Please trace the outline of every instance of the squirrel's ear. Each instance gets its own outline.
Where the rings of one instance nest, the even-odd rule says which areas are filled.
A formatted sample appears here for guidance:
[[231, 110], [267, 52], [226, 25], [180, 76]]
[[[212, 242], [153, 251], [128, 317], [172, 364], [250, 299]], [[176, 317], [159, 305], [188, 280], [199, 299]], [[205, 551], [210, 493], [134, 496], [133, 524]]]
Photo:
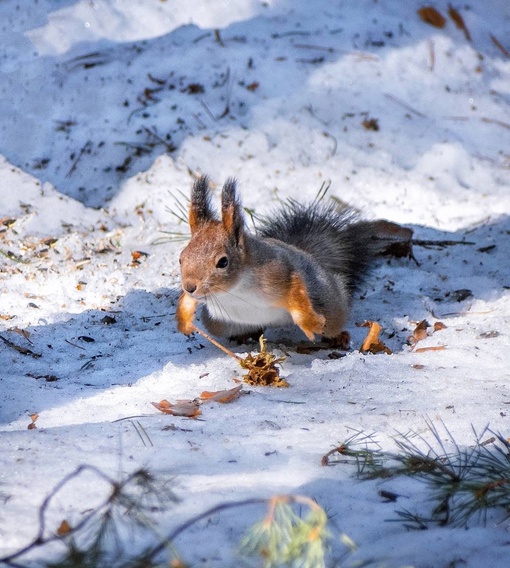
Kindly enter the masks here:
[[222, 221], [225, 231], [234, 239], [235, 244], [239, 244], [243, 236], [244, 222], [241, 206], [236, 196], [236, 181], [232, 178], [228, 179], [223, 187], [222, 194]]
[[209, 180], [207, 176], [203, 176], [194, 183], [191, 193], [191, 199], [189, 213], [189, 223], [192, 234], [203, 224], [214, 219], [214, 215], [211, 209], [210, 202]]

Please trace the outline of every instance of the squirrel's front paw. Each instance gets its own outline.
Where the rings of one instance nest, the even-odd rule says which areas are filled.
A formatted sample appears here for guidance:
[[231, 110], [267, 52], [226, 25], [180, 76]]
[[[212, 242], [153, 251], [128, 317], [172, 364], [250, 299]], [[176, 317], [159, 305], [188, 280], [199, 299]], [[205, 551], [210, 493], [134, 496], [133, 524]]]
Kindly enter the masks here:
[[178, 302], [176, 315], [178, 331], [184, 334], [189, 335], [195, 331], [194, 318], [198, 302], [187, 293], [183, 293], [180, 297]]
[[299, 326], [309, 339], [313, 341], [316, 334], [323, 335], [326, 319], [323, 315], [316, 312], [308, 295], [306, 287], [298, 273], [293, 273], [291, 279], [290, 287], [287, 298], [287, 308], [295, 324]]

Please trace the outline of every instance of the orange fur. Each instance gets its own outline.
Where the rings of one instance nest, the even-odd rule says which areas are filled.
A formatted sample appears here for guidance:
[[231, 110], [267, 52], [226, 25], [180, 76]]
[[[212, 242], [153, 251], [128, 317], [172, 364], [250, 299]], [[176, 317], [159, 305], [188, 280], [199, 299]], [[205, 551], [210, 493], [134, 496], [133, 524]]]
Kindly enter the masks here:
[[178, 331], [187, 335], [191, 334], [194, 330], [194, 321], [195, 313], [197, 308], [198, 302], [188, 294], [184, 292], [181, 295], [178, 301], [177, 310], [176, 314]]
[[323, 333], [326, 320], [324, 316], [316, 312], [313, 307], [307, 292], [305, 284], [297, 272], [292, 272], [291, 277], [290, 286], [286, 294], [283, 299], [283, 305], [289, 312], [295, 324], [298, 325], [310, 340], [314, 340], [316, 334], [321, 334]]

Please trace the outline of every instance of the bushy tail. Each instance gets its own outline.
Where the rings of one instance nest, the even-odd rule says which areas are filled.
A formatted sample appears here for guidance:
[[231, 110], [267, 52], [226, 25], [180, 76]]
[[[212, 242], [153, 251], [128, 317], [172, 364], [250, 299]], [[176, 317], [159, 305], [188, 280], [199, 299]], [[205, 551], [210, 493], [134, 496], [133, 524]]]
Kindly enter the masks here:
[[323, 202], [316, 202], [306, 205], [291, 201], [279, 211], [263, 220], [258, 234], [263, 237], [277, 239], [294, 246], [309, 253], [326, 269], [342, 276], [351, 293], [357, 290], [372, 267], [375, 257], [385, 247], [377, 235], [376, 223], [360, 220], [357, 211], [348, 207], [342, 208]]

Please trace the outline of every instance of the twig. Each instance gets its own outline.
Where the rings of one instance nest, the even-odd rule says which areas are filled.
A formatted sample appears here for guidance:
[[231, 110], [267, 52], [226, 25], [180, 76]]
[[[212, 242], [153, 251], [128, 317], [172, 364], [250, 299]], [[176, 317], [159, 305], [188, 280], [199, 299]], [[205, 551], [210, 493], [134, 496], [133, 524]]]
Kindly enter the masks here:
[[221, 34], [219, 29], [215, 29], [214, 32], [215, 40], [221, 47], [225, 47], [225, 45], [221, 37]]
[[36, 353], [31, 350], [30, 349], [19, 346], [7, 339], [2, 336], [0, 336], [0, 340], [4, 341], [8, 346], [14, 349], [18, 352], [24, 355], [28, 355], [34, 358], [39, 358], [43, 355]]
[[[113, 487], [117, 487], [115, 481], [110, 478], [100, 470], [92, 466], [84, 464], [80, 466], [60, 480], [43, 502], [39, 509], [39, 528], [36, 536], [31, 543], [11, 554], [0, 558], [0, 563], [12, 563], [11, 561], [24, 555], [28, 552], [36, 547], [41, 546], [56, 541], [62, 540], [70, 534], [64, 535], [52, 534], [45, 538], [44, 534], [46, 530], [45, 515], [46, 511], [52, 500], [63, 488], [66, 485], [85, 471], [90, 471], [94, 473]], [[72, 528], [72, 532], [75, 533], [85, 526], [94, 515], [111, 501], [111, 495], [107, 495], [109, 496], [99, 505], [83, 516], [81, 520]], [[130, 476], [130, 479], [134, 476]]]
[[505, 57], [510, 58], [510, 52], [500, 43], [496, 37], [491, 34], [490, 33], [490, 37], [495, 46], [502, 52]]
[[[485, 123], [493, 124], [504, 127], [505, 128], [510, 129], [510, 124], [499, 120], [486, 117], [481, 117], [480, 120]], [[509, 57], [510, 59], [510, 55], [509, 53]]]
[[5, 251], [2, 249], [0, 249], [0, 254], [1, 254], [9, 259], [19, 263], [26, 264], [30, 264], [30, 262], [21, 258], [19, 255], [15, 255], [15, 254], [9, 251]]
[[145, 132], [153, 137], [162, 144], [164, 145], [169, 153], [173, 152], [177, 149], [176, 148], [173, 144], [168, 142], [164, 139], [159, 136], [155, 131], [144, 126], [142, 127]]
[[[212, 113], [206, 104], [203, 100], [200, 100], [200, 104], [202, 105], [209, 116], [213, 121], [215, 121], [217, 120]], [[204, 126], [206, 125], [203, 122]]]
[[299, 31], [295, 30], [297, 31], [292, 31], [280, 33], [275, 33], [271, 34], [271, 38], [273, 39], [277, 39], [289, 36], [299, 35], [300, 36], [307, 36], [311, 35], [311, 32], [301, 31]]
[[294, 503], [307, 506], [312, 510], [321, 510], [320, 506], [311, 498], [301, 495], [279, 495], [268, 499], [262, 498], [253, 498], [216, 505], [205, 511], [189, 519], [175, 529], [160, 543], [148, 553], [144, 560], [149, 560], [156, 556], [166, 548], [170, 544], [172, 544], [177, 537], [198, 522], [213, 515], [225, 510], [252, 505], [261, 505], [265, 504], [269, 506], [269, 511], [266, 520], [273, 510], [276, 504], [281, 503]]
[[296, 48], [305, 49], [316, 50], [325, 51], [331, 53], [332, 53], [338, 50], [333, 49], [335, 48], [330, 47], [326, 47], [313, 45], [305, 44], [295, 44], [294, 47]]
[[208, 334], [200, 329], [195, 325], [193, 325], [193, 331], [197, 332], [214, 345], [227, 354], [235, 359], [240, 362], [243, 361], [243, 358], [237, 355], [227, 348], [222, 345]]
[[429, 72], [433, 72], [435, 67], [435, 45], [433, 40], [429, 40], [429, 53], [430, 59], [429, 68]]
[[404, 101], [394, 95], [390, 93], [385, 93], [385, 97], [386, 97], [407, 109], [408, 110], [418, 116], [422, 118], [426, 118], [426, 115], [415, 109], [408, 104]]
[[145, 429], [139, 421], [134, 422], [135, 421], [130, 421], [141, 440], [143, 444], [146, 448], [149, 444], [152, 448], [154, 445], [151, 439], [147, 433]]
[[69, 171], [66, 175], [66, 179], [67, 178], [71, 177], [83, 155], [88, 151], [89, 151], [92, 145], [92, 143], [89, 139], [86, 143], [81, 149], [78, 155], [72, 165]]
[[85, 350], [85, 348], [70, 341], [66, 339], [64, 339], [65, 342], [74, 347], [78, 348], [82, 350]]
[[413, 245], [425, 247], [434, 246], [442, 247], [458, 245], [475, 245], [475, 242], [467, 241], [444, 240], [440, 241], [430, 240], [423, 240], [413, 239], [412, 242]]
[[197, 43], [201, 41], [201, 40], [206, 38], [210, 36], [212, 34], [209, 32], [202, 34], [196, 37], [193, 41], [193, 43]]

